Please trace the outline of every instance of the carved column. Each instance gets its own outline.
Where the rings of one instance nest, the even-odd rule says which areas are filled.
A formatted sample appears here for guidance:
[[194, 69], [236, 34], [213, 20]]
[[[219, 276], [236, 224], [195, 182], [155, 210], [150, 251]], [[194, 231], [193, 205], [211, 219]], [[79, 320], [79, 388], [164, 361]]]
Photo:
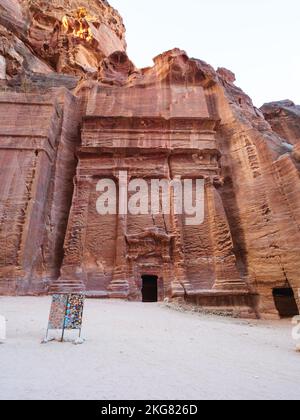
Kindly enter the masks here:
[[127, 298], [129, 295], [129, 285], [127, 269], [127, 247], [126, 243], [127, 223], [127, 211], [128, 193], [127, 189], [128, 183], [128, 179], [127, 172], [121, 172], [119, 178], [119, 211], [117, 217], [117, 224], [116, 247], [114, 270], [112, 280], [108, 288], [111, 298]]
[[172, 219], [174, 235], [174, 253], [173, 257], [174, 261], [174, 278], [171, 284], [172, 290], [172, 297], [184, 297], [186, 293], [192, 290], [191, 284], [186, 275], [185, 264], [185, 258], [183, 248], [183, 236], [182, 215], [178, 215], [172, 214]]
[[233, 252], [233, 244], [229, 226], [221, 198], [214, 185], [213, 180], [207, 178], [206, 183], [206, 194], [211, 240], [214, 252], [213, 258], [215, 269], [215, 283], [213, 288], [216, 290], [227, 290], [248, 291], [248, 288], [245, 282], [241, 280], [236, 266], [236, 258]]
[[75, 189], [72, 206], [64, 248], [65, 252], [65, 255], [61, 272], [61, 276], [57, 281], [53, 283], [50, 289], [50, 293], [66, 293], [84, 291], [86, 282], [86, 275], [84, 265], [84, 248], [86, 233], [91, 185], [91, 179], [88, 177], [83, 177], [78, 180]]

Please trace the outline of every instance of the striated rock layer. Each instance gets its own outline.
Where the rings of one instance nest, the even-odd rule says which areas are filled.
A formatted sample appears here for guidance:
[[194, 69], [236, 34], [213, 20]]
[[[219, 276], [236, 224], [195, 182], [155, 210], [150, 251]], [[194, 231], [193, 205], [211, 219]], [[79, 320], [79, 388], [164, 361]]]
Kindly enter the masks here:
[[[176, 49], [156, 57], [152, 68], [137, 70], [127, 56], [123, 22], [117, 13], [104, 1], [12, 1], [0, 0], [0, 163], [0, 294], [32, 294], [84, 290], [91, 296], [143, 300], [150, 281], [155, 282], [157, 299], [182, 299], [207, 308], [229, 311], [240, 315], [272, 317], [295, 314], [299, 308], [300, 232], [300, 115], [299, 108], [289, 101], [267, 104], [260, 110], [254, 107], [250, 98], [234, 84], [235, 75], [222, 67], [216, 71], [203, 61], [189, 58], [184, 51]], [[113, 179], [128, 200], [133, 195], [124, 189], [130, 179], [142, 178], [149, 187], [152, 178], [161, 180], [182, 179], [203, 179], [205, 213], [203, 224], [186, 225], [185, 215], [156, 213], [145, 215], [101, 215], [97, 212], [98, 182], [104, 178]]]

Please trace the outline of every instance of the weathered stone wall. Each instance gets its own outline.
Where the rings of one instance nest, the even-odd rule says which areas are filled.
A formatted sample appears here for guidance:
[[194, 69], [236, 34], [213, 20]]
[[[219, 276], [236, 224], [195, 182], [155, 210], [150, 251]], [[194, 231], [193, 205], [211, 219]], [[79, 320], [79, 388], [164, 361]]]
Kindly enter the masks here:
[[[242, 300], [242, 296], [252, 296], [247, 279], [241, 277], [233, 250], [233, 242], [228, 221], [219, 189], [222, 184], [220, 158], [216, 137], [219, 126], [219, 117], [210, 114], [205, 93], [205, 77], [201, 69], [181, 51], [177, 50], [156, 58], [154, 68], [147, 71], [142, 77], [138, 75], [131, 77], [128, 84], [122, 87], [90, 86], [82, 133], [82, 139], [76, 178], [76, 186], [65, 245], [65, 256], [60, 280], [54, 283], [52, 290], [65, 290], [76, 287], [85, 287], [90, 295], [135, 299], [141, 300], [141, 277], [146, 274], [156, 275], [162, 283], [160, 298], [188, 298], [195, 301], [201, 295], [211, 307], [219, 298], [224, 300], [224, 295], [231, 296], [231, 305]], [[202, 225], [187, 226], [183, 215], [153, 215], [101, 216], [96, 212], [97, 192], [96, 187], [98, 179], [107, 178], [116, 180], [120, 189], [119, 171], [128, 172], [128, 179], [141, 178], [150, 183], [150, 179], [192, 179], [203, 178], [205, 182], [205, 219]], [[246, 304], [239, 311], [250, 311]]]
[[57, 98], [47, 95], [0, 93], [0, 117], [1, 123], [0, 134], [1, 184], [0, 190], [1, 220], [0, 237], [1, 245], [0, 282], [0, 292], [15, 294], [39, 293], [47, 291], [48, 281], [58, 276], [59, 262], [62, 258], [62, 244], [73, 191], [72, 180], [75, 170], [75, 148], [79, 138], [79, 118], [76, 101], [68, 92], [62, 91]]
[[232, 78], [228, 79], [224, 74], [218, 73], [218, 82], [207, 91], [212, 111], [220, 116], [219, 146], [222, 154], [222, 170], [225, 182], [221, 191], [232, 232], [236, 253], [241, 271], [260, 296], [258, 311], [265, 316], [277, 316], [272, 293], [274, 287], [292, 287], [296, 298], [298, 298], [299, 282], [297, 273], [299, 269], [299, 201], [298, 197], [299, 185], [299, 171], [293, 159], [292, 151], [287, 149], [285, 144], [287, 140], [277, 135], [266, 121], [261, 111], [253, 107], [251, 100], [233, 84]]

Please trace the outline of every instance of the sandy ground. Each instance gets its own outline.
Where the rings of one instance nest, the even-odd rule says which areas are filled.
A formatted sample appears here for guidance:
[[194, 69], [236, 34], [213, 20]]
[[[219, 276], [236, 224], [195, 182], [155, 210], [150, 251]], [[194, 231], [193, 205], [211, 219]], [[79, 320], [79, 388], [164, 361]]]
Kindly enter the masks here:
[[76, 346], [70, 343], [52, 342], [44, 345], [40, 344], [45, 332], [50, 304], [49, 298], [0, 298], [0, 314], [5, 315], [8, 322], [8, 336], [5, 344], [0, 345], [0, 399], [196, 399], [300, 399], [300, 354], [295, 352], [295, 343], [292, 339], [290, 321], [274, 322], [250, 322], [189, 313], [180, 313], [158, 304], [144, 304], [113, 301], [88, 300], [86, 304], [83, 336], [87, 341], [82, 345]]

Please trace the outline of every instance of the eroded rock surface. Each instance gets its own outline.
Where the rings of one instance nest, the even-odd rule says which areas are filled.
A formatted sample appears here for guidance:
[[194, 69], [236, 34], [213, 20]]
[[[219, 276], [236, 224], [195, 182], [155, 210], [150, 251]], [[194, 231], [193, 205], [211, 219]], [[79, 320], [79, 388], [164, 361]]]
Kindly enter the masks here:
[[25, 73], [30, 77], [31, 73], [45, 74], [56, 72], [82, 77], [88, 74], [96, 78], [101, 64], [104, 59], [117, 51], [124, 52], [126, 48], [125, 37], [125, 30], [122, 20], [118, 14], [105, 0], [92, 0], [85, 2], [74, 0], [1, 0], [0, 5], [0, 55], [6, 64], [6, 77], [10, 80]]
[[[137, 300], [143, 299], [143, 280], [145, 276], [157, 281], [157, 298], [183, 299], [213, 309], [219, 308], [242, 315], [274, 317], [286, 313], [293, 291], [299, 307], [300, 233], [300, 110], [290, 101], [267, 104], [260, 110], [254, 107], [252, 101], [235, 83], [235, 74], [221, 67], [216, 71], [204, 61], [189, 58], [185, 52], [177, 49], [158, 55], [152, 68], [136, 69], [126, 53], [125, 31], [120, 15], [105, 1], [12, 1], [0, 0], [0, 104], [0, 150], [2, 186], [0, 190], [0, 293], [21, 294], [86, 290], [88, 294], [103, 297], [119, 297]], [[201, 225], [187, 226], [182, 215], [99, 215], [96, 210], [97, 183], [102, 177], [115, 179], [119, 188], [125, 180], [118, 175], [126, 170], [129, 178], [143, 178], [148, 184], [150, 179], [203, 178], [205, 186], [205, 218]], [[279, 290], [289, 291], [286, 296], [273, 297]]]
[[284, 100], [286, 101], [275, 102], [264, 105], [261, 109], [266, 119], [270, 124], [273, 130], [277, 133], [284, 139], [293, 145], [298, 145], [300, 142], [300, 106], [295, 105], [292, 101], [288, 100]]

